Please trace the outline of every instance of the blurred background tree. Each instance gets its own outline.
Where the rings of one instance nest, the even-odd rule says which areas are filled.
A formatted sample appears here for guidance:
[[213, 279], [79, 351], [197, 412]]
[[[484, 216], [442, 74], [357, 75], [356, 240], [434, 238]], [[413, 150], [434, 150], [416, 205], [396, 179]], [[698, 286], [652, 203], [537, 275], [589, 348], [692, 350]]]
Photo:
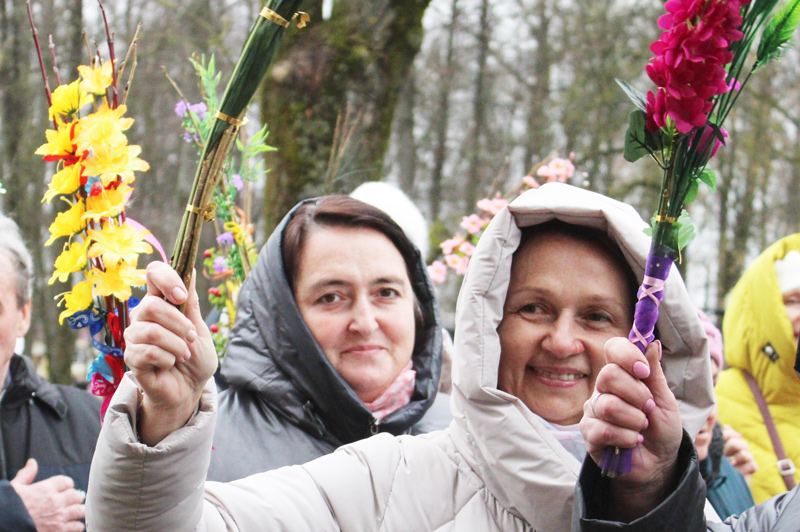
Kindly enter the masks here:
[[[418, 205], [431, 223], [432, 243], [457, 230], [461, 217], [475, 211], [474, 202], [495, 190], [509, 190], [537, 163], [553, 155], [575, 154], [576, 175], [571, 182], [631, 203], [649, 218], [660, 176], [647, 161], [631, 165], [621, 158], [623, 136], [631, 106], [613, 78], [626, 79], [643, 91], [651, 86], [644, 72], [663, 6], [662, 1], [452, 0], [307, 0], [303, 7], [313, 18], [308, 28], [288, 30], [281, 51], [249, 113], [252, 132], [267, 122], [271, 132], [267, 142], [280, 150], [265, 156], [270, 171], [265, 187], [252, 189], [258, 245], [292, 205], [302, 198], [332, 192], [347, 193], [366, 180], [387, 180], [399, 185]], [[713, 194], [704, 189], [690, 209], [700, 234], [683, 266], [695, 303], [713, 314], [722, 312], [726, 294], [758, 251], [781, 236], [800, 230], [800, 112], [800, 53], [793, 49], [765, 75], [756, 76], [729, 120], [731, 141], [714, 161], [720, 189]], [[200, 101], [198, 82], [188, 58], [193, 54], [214, 54], [225, 84], [251, 23], [261, 7], [259, 0], [117, 0], [106, 5], [118, 52], [126, 50], [140, 20], [143, 24], [138, 45], [138, 64], [128, 103], [130, 116], [136, 120], [129, 137], [152, 167], [138, 178], [130, 215], [146, 225], [170, 252], [196, 166], [195, 149], [184, 141], [180, 120], [173, 112], [178, 96], [162, 72], [162, 65], [192, 103]], [[0, 179], [9, 192], [0, 198], [2, 209], [19, 223], [36, 261], [35, 318], [25, 351], [47, 361], [53, 381], [70, 382], [70, 365], [81, 352], [74, 331], [57, 325], [54, 288], [47, 286], [55, 250], [43, 247], [48, 225], [62, 205], [40, 203], [48, 175], [46, 164], [32, 152], [44, 141], [48, 113], [23, 1], [0, 0]], [[96, 0], [34, 0], [31, 4], [46, 54], [48, 34], [53, 36], [62, 81], [75, 79], [77, 65], [89, 62], [81, 31], [104, 51], [105, 36]], [[451, 316], [457, 287], [442, 287], [442, 309]]]

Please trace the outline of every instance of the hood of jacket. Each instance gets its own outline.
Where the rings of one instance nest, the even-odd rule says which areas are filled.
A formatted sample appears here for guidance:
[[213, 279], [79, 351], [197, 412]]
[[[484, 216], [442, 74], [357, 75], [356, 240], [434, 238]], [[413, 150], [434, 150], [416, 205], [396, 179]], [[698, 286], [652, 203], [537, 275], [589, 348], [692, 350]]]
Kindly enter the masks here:
[[726, 309], [722, 327], [726, 362], [728, 366], [748, 371], [755, 377], [769, 405], [781, 404], [790, 405], [800, 404], [800, 380], [793, 368], [795, 361], [797, 346], [794, 341], [794, 333], [784, 306], [775, 271], [775, 262], [784, 258], [789, 251], [800, 250], [800, 233], [796, 233], [780, 240], [765, 250], [745, 272], [732, 290]]
[[403, 433], [423, 417], [435, 399], [441, 370], [441, 324], [437, 300], [422, 257], [417, 253], [417, 260], [410, 274], [411, 283], [421, 308], [423, 325], [417, 327], [412, 363], [417, 377], [410, 403], [377, 422], [365, 404], [335, 370], [309, 330], [300, 313], [284, 270], [281, 246], [284, 229], [298, 208], [312, 199], [300, 203], [284, 218], [261, 250], [256, 264], [240, 291], [236, 320], [220, 373], [228, 384], [254, 392], [297, 425], [338, 445], [353, 442], [378, 432]]
[[[595, 228], [607, 233], [619, 247], [638, 280], [642, 280], [650, 239], [642, 233], [646, 225], [632, 207], [593, 192], [559, 183], [551, 183], [521, 195], [495, 217], [481, 238], [473, 255], [459, 295], [456, 318], [453, 400], [454, 423], [451, 427], [456, 445], [474, 470], [478, 471], [500, 504], [527, 520], [534, 529], [545, 531], [561, 530], [570, 519], [572, 497], [581, 464], [565, 450], [521, 400], [497, 388], [500, 346], [497, 328], [501, 320], [511, 271], [512, 258], [520, 240], [520, 228], [558, 219], [568, 223]], [[656, 331], [663, 344], [662, 364], [671, 389], [678, 400], [684, 426], [692, 437], [700, 430], [713, 404], [707, 338], [677, 269], [673, 267], [667, 282]]]

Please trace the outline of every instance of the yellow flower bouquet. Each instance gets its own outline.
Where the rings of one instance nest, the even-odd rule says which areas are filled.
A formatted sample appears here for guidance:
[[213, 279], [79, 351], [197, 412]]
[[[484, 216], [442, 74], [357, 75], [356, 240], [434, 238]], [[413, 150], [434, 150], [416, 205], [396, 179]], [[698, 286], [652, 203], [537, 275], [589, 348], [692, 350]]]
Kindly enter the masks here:
[[[138, 268], [138, 255], [153, 252], [150, 241], [160, 249], [160, 245], [144, 227], [126, 216], [126, 205], [132, 193], [135, 173], [149, 170], [148, 163], [139, 158], [141, 147], [129, 144], [125, 133], [135, 121], [126, 116], [125, 93], [120, 103], [119, 81], [125, 69], [125, 61], [118, 68], [114, 52], [113, 41], [108, 38], [109, 60], [101, 61], [99, 52], [94, 55], [91, 65], [78, 66], [78, 79], [58, 86], [50, 93], [37, 35], [31, 20], [49, 105], [49, 115], [53, 128], [46, 131], [46, 142], [35, 151], [47, 161], [55, 164], [55, 171], [42, 201], [48, 203], [57, 197], [70, 207], [59, 213], [49, 227], [50, 237], [46, 244], [62, 243], [62, 251], [55, 260], [54, 272], [48, 283], [65, 282], [76, 272], [83, 272], [83, 279], [58, 297], [64, 308], [59, 317], [59, 323], [67, 322], [74, 329], [89, 327], [93, 346], [101, 353], [92, 364], [88, 377], [91, 393], [105, 397], [104, 411], [124, 372], [123, 352], [124, 346], [123, 332], [129, 321], [129, 312], [139, 302], [132, 294], [132, 287], [144, 285], [144, 270]], [[135, 38], [130, 51], [135, 55]]]

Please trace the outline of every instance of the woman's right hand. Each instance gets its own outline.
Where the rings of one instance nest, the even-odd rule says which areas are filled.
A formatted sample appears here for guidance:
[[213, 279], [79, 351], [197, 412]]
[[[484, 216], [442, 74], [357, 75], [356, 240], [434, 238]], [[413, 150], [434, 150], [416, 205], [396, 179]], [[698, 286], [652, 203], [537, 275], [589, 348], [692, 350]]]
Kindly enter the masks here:
[[[205, 384], [217, 368], [217, 357], [210, 332], [203, 321], [193, 278], [188, 291], [177, 273], [168, 265], [162, 262], [149, 263], [146, 272], [147, 294], [131, 314], [131, 322], [124, 334], [126, 346], [124, 359], [143, 393], [138, 426], [140, 442], [153, 446], [172, 432], [184, 426], [194, 412]], [[185, 316], [175, 306], [186, 302]]]

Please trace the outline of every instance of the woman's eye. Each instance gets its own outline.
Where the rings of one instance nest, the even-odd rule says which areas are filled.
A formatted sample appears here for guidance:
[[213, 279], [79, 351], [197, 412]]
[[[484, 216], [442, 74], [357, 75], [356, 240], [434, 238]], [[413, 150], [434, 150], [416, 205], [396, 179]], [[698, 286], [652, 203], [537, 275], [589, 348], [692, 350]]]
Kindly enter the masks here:
[[520, 308], [520, 312], [526, 314], [532, 314], [541, 313], [542, 309], [541, 305], [533, 303], [524, 305]]
[[379, 290], [378, 295], [383, 298], [388, 298], [397, 297], [400, 295], [399, 291], [393, 288], [383, 288]]
[[330, 293], [331, 294], [326, 294], [322, 296], [318, 299], [318, 302], [321, 303], [325, 304], [334, 303], [340, 300], [341, 298], [340, 296], [336, 294]]
[[611, 317], [607, 313], [603, 312], [591, 312], [586, 315], [586, 319], [591, 322], [600, 323], [608, 323], [612, 321]]

